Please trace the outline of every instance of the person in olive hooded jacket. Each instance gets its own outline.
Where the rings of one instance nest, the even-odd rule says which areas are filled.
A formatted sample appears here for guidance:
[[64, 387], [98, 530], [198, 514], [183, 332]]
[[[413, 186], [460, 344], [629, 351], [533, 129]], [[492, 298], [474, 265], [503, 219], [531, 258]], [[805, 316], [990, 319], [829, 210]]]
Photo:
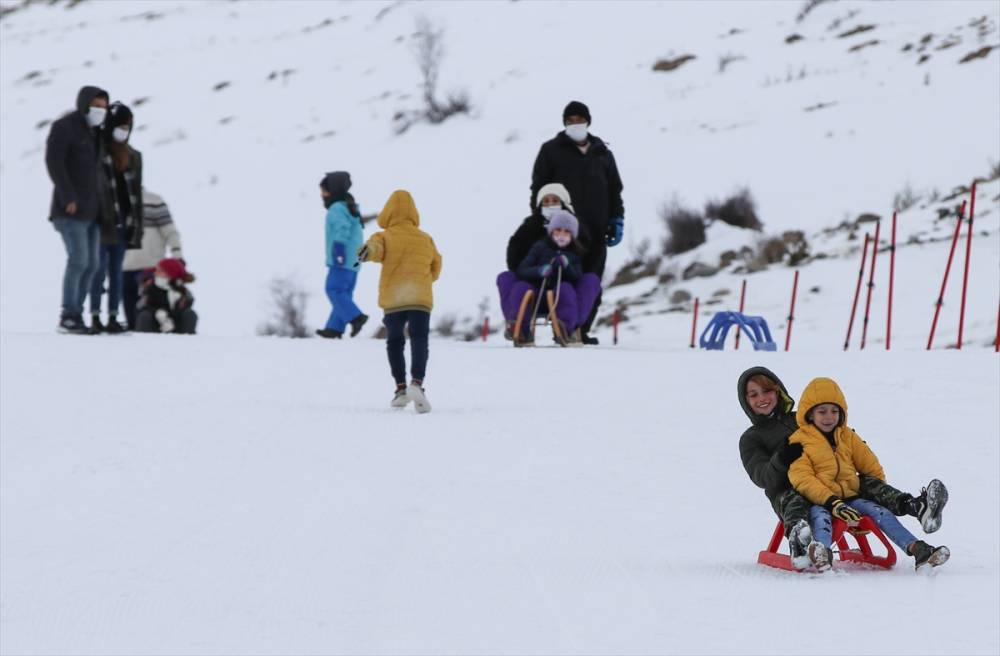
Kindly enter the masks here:
[[[794, 401], [779, 378], [767, 368], [758, 366], [745, 370], [738, 379], [738, 400], [752, 424], [741, 436], [739, 447], [743, 465], [754, 484], [763, 489], [775, 512], [784, 524], [784, 531], [789, 540], [793, 563], [796, 567], [803, 568], [809, 566], [808, 545], [814, 541], [809, 522], [812, 504], [793, 489], [788, 477], [788, 467], [802, 455], [802, 444], [789, 445], [788, 438], [798, 430]], [[909, 515], [919, 518], [926, 533], [934, 532], [940, 524], [941, 503], [928, 503], [928, 488], [933, 495], [941, 486], [940, 481], [934, 481], [917, 496], [900, 491], [879, 478], [862, 474], [859, 480], [860, 495], [886, 508], [896, 516]]]

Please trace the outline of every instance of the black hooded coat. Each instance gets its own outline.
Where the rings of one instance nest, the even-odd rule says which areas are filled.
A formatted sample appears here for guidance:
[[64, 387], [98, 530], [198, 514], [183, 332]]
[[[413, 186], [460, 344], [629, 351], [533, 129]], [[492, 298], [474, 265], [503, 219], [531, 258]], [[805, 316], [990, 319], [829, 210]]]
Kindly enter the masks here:
[[[752, 424], [742, 435], [739, 442], [739, 450], [744, 467], [754, 484], [763, 489], [775, 508], [778, 495], [791, 488], [787, 474], [787, 468], [779, 458], [780, 451], [788, 444], [788, 439], [798, 428], [794, 409], [794, 400], [789, 395], [784, 385], [776, 375], [765, 367], [753, 367], [743, 372], [738, 380], [738, 396], [740, 404]], [[763, 374], [779, 386], [778, 404], [771, 415], [764, 416], [755, 414], [746, 399], [746, 390], [749, 379], [756, 374]]]
[[[54, 187], [49, 218], [68, 217], [83, 220], [95, 220], [107, 209], [102, 202], [103, 188], [103, 177], [99, 171], [99, 160], [102, 147], [98, 137], [98, 131], [87, 123], [86, 115], [92, 101], [99, 96], [109, 97], [107, 92], [97, 87], [85, 86], [79, 90], [75, 110], [52, 123], [46, 145], [46, 166]], [[77, 203], [76, 213], [71, 215], [65, 209], [71, 203]]]

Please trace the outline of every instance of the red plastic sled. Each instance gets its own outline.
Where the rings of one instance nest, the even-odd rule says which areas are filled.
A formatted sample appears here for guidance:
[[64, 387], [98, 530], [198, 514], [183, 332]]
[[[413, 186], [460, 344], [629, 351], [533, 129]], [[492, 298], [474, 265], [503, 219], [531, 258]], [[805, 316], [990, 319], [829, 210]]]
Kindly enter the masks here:
[[[897, 558], [894, 547], [870, 517], [863, 516], [856, 529], [850, 528], [843, 520], [833, 519], [833, 543], [838, 546], [840, 560], [864, 564], [889, 570], [895, 565]], [[784, 538], [783, 523], [779, 520], [767, 548], [759, 553], [758, 563], [783, 570], [798, 571], [792, 565], [790, 555], [777, 552]], [[868, 542], [867, 532], [880, 540], [886, 550], [886, 556], [874, 555]], [[851, 536], [857, 544], [857, 549], [850, 548], [847, 541], [847, 535]]]

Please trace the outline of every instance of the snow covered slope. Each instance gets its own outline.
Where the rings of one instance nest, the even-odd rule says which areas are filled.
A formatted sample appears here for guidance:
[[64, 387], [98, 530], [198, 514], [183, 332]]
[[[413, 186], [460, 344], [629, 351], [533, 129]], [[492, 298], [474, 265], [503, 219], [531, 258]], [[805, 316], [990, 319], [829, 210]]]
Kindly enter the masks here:
[[[63, 246], [45, 219], [51, 186], [42, 164], [46, 122], [70, 107], [80, 85], [98, 83], [136, 108], [138, 127], [133, 144], [145, 153], [147, 185], [168, 199], [184, 235], [207, 334], [250, 334], [265, 315], [266, 284], [273, 276], [294, 273], [314, 294], [309, 318], [318, 324], [324, 315], [321, 210], [316, 187], [323, 171], [340, 168], [352, 170], [362, 209], [376, 211], [395, 187], [410, 189], [446, 260], [437, 294], [438, 310], [470, 315], [485, 296], [496, 306], [493, 278], [502, 265], [505, 241], [527, 210], [530, 168], [540, 143], [558, 132], [564, 102], [577, 97], [591, 106], [594, 133], [610, 140], [625, 181], [627, 243], [611, 252], [610, 270], [621, 264], [641, 238], [663, 236], [656, 209], [674, 195], [695, 206], [745, 184], [753, 191], [768, 229], [819, 229], [866, 211], [887, 213], [894, 195], [909, 183], [917, 190], [966, 183], [1000, 159], [1000, 51], [960, 64], [966, 54], [997, 43], [1000, 10], [995, 2], [823, 3], [796, 23], [801, 3], [397, 2], [190, 2], [151, 0], [29, 6], [3, 17], [0, 65], [0, 239], [4, 330], [49, 330], [57, 317]], [[446, 28], [441, 90], [467, 88], [476, 111], [438, 126], [418, 125], [400, 137], [391, 130], [394, 113], [419, 106], [418, 76], [410, 48], [418, 15]], [[377, 272], [366, 268], [358, 290], [363, 308], [373, 308]], [[671, 72], [653, 72], [656, 60], [688, 54], [697, 57]], [[735, 58], [720, 74], [720, 60]], [[981, 208], [996, 212], [992, 197]]]
[[[981, 352], [851, 353], [827, 360], [778, 353], [766, 360], [797, 394], [813, 375], [831, 375], [845, 387], [852, 424], [877, 452], [891, 481], [910, 491], [939, 476], [952, 491], [942, 529], [927, 539], [952, 549], [951, 562], [934, 572], [914, 573], [908, 556], [891, 572], [851, 571], [819, 577], [769, 570], [754, 563], [774, 527], [773, 511], [742, 470], [736, 441], [748, 423], [732, 393], [738, 373], [761, 359], [747, 352], [720, 356], [628, 350], [513, 349], [445, 340], [433, 341], [428, 392], [436, 409], [428, 415], [391, 411], [382, 344], [371, 339], [340, 343], [332, 356], [328, 341], [210, 337], [75, 338], [3, 334], [0, 430], [0, 653], [97, 654], [580, 654], [840, 654], [849, 641], [860, 654], [995, 654], [1000, 647], [998, 388], [996, 359]], [[67, 364], [88, 374], [85, 389], [67, 372]], [[141, 388], [122, 383], [145, 375]]]

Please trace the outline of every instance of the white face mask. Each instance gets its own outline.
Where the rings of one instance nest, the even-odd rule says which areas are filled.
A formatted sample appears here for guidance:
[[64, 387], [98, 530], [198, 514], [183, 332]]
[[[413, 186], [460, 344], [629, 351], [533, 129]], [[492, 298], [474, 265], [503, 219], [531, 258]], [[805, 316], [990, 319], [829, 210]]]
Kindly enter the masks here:
[[128, 140], [131, 130], [130, 128], [122, 127], [117, 127], [112, 132], [112, 136], [115, 141], [122, 143], [126, 142]]
[[571, 243], [572, 237], [568, 235], [561, 234], [559, 235], [553, 235], [552, 238], [555, 244], [561, 248], [565, 248]]
[[169, 289], [170, 286], [169, 283], [170, 282], [168, 278], [161, 276], [154, 276], [154, 284], [158, 287], [162, 289]]
[[107, 111], [105, 108], [92, 106], [87, 109], [86, 120], [91, 127], [96, 127], [102, 124], [106, 115]]
[[588, 125], [584, 123], [565, 126], [565, 132], [569, 138], [578, 143], [585, 141], [588, 135]]
[[555, 206], [542, 206], [540, 211], [543, 217], [547, 220], [551, 218], [553, 214], [561, 210], [562, 208], [560, 204]]

